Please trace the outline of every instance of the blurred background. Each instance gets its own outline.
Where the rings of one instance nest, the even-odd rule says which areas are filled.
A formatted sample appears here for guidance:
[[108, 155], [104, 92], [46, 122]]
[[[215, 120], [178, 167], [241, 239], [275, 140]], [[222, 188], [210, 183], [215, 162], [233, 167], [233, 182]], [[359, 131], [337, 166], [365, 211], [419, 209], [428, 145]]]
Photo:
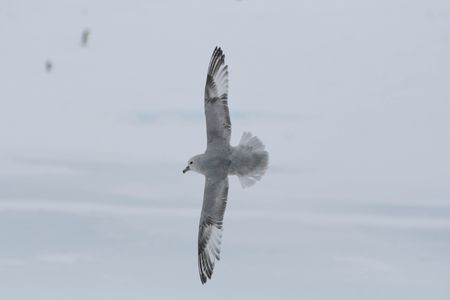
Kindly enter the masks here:
[[[447, 0], [315, 1], [289, 1], [223, 0], [219, 1], [69, 0], [1, 0], [0, 17], [0, 298], [5, 299], [412, 299], [450, 299], [450, 119], [450, 4]], [[208, 62], [215, 46], [223, 47], [230, 70], [229, 102], [233, 127], [232, 143], [236, 145], [244, 129], [253, 132], [265, 142], [271, 158], [269, 171], [260, 183], [244, 191], [233, 176], [224, 226], [221, 261], [216, 264], [213, 279], [202, 287], [197, 270], [197, 232], [203, 193], [204, 178], [192, 173], [183, 176], [181, 171], [190, 157], [206, 149], [203, 94]]]

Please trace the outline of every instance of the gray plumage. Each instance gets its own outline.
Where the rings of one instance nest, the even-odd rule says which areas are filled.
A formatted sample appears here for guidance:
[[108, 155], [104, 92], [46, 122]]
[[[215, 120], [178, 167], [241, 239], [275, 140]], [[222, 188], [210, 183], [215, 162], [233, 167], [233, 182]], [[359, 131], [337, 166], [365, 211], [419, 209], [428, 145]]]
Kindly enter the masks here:
[[53, 67], [53, 63], [49, 60], [48, 59], [45, 63], [45, 69], [47, 73], [50, 73], [51, 72]]
[[91, 34], [89, 29], [84, 29], [86, 30], [83, 30], [81, 37], [81, 45], [82, 47], [86, 47], [88, 46], [90, 34]]
[[190, 170], [195, 171], [205, 176], [205, 185], [202, 212], [200, 219], [198, 241], [198, 260], [200, 279], [203, 284], [211, 278], [216, 260], [220, 260], [220, 250], [223, 226], [223, 221], [228, 195], [228, 175], [237, 175], [242, 186], [247, 187], [252, 185], [262, 178], [268, 168], [268, 154], [263, 143], [255, 136], [245, 131], [238, 145], [234, 147], [230, 146], [231, 124], [228, 103], [228, 67], [225, 63], [225, 56], [220, 48], [216, 47], [211, 58], [207, 74], [204, 104], [205, 108], [207, 139], [207, 148], [205, 153], [194, 156], [188, 162], [188, 166], [182, 171], [185, 173]]

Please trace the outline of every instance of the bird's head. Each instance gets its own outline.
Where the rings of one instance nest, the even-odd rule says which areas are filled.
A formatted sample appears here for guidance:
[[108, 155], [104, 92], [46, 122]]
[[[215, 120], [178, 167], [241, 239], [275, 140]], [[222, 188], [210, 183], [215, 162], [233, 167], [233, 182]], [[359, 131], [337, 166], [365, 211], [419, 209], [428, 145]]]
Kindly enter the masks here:
[[188, 160], [186, 168], [183, 170], [183, 174], [189, 171], [195, 171], [201, 173], [200, 170], [199, 162], [200, 160], [200, 155], [196, 155]]

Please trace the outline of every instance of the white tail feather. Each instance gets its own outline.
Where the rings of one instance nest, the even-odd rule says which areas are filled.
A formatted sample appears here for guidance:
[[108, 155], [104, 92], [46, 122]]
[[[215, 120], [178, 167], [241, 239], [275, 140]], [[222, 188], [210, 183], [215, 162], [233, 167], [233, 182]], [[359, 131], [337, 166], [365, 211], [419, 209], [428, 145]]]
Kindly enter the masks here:
[[230, 170], [230, 174], [236, 174], [243, 188], [248, 187], [253, 185], [263, 177], [268, 167], [268, 154], [263, 143], [255, 136], [254, 136], [249, 132], [244, 132], [238, 145], [239, 146], [233, 148], [232, 157], [232, 164]]

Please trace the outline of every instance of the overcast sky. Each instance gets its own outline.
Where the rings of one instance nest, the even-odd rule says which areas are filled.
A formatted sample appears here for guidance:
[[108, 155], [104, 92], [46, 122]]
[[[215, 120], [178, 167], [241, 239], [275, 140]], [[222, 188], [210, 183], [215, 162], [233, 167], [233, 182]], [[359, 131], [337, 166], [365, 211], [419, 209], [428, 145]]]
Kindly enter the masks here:
[[[0, 299], [89, 299], [327, 299], [425, 299], [442, 300], [450, 298], [450, 87], [450, 1], [438, 1], [348, 1], [243, 1], [45, 0], [1, 0], [0, 11]], [[236, 145], [244, 129], [253, 132], [265, 143], [270, 154], [270, 168], [263, 181], [244, 191], [232, 177], [225, 219], [221, 257], [212, 280], [202, 287], [197, 270], [197, 235], [204, 181], [200, 174], [181, 174], [188, 158], [205, 150], [206, 141], [203, 108], [203, 92], [209, 58], [215, 46], [222, 46], [230, 71], [229, 101], [233, 131], [232, 143]], [[82, 48], [82, 33], [89, 30], [88, 45]], [[46, 61], [53, 66], [47, 73]]]

